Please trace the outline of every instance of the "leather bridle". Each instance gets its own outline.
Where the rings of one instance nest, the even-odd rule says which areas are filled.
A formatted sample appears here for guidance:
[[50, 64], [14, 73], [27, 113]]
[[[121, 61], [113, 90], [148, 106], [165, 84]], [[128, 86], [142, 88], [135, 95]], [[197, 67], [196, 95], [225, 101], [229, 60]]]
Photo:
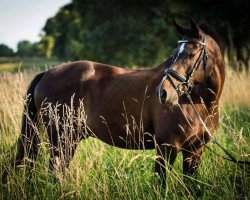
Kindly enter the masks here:
[[[164, 75], [162, 82], [162, 84], [165, 79], [169, 80], [171, 84], [174, 88], [178, 95], [180, 95], [184, 93], [190, 93], [192, 89], [193, 85], [192, 86], [191, 80], [193, 76], [195, 71], [198, 69], [202, 62], [203, 60], [204, 66], [204, 71], [207, 66], [208, 54], [207, 56], [206, 47], [206, 36], [204, 33], [204, 38], [202, 42], [200, 41], [178, 40], [178, 44], [189, 43], [196, 43], [202, 45], [202, 49], [197, 60], [196, 61], [194, 65], [187, 74], [186, 76], [181, 74], [176, 71], [171, 68], [173, 67], [167, 68], [164, 72], [165, 77]], [[173, 79], [179, 80], [180, 84], [176, 85], [173, 81]], [[181, 88], [181, 87], [179, 86], [183, 85], [186, 86]], [[184, 88], [185, 88], [185, 90], [181, 89]]]

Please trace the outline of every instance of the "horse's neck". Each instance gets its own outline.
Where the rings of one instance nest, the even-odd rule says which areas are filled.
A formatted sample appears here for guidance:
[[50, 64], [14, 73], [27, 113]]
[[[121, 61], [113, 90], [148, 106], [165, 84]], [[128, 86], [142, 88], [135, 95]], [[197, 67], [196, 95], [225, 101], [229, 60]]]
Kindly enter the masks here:
[[164, 75], [164, 72], [168, 67], [171, 63], [171, 59], [169, 58], [165, 60], [165, 61], [154, 68], [152, 70], [153, 75], [154, 73], [154, 78], [157, 79], [158, 82], [158, 79], [162, 79]]
[[152, 89], [153, 94], [155, 94], [155, 91], [158, 86], [161, 82], [164, 76], [164, 72], [169, 65], [170, 64], [170, 60], [168, 59], [164, 61], [164, 62], [153, 68], [151, 68], [149, 77], [148, 77], [147, 81], [150, 80], [150, 84], [149, 84]]
[[168, 64], [170, 64], [171, 58], [172, 57], [168, 58], [154, 68], [156, 70], [162, 70], [166, 68], [167, 68]]
[[211, 77], [207, 80], [205, 84], [206, 90], [205, 94], [203, 99], [207, 99], [204, 101], [208, 101], [207, 102], [208, 107], [209, 105], [213, 107], [213, 106], [218, 104], [221, 94], [224, 82], [225, 74], [224, 69], [224, 65], [223, 60], [222, 62], [216, 65], [215, 66], [212, 72]]
[[223, 58], [220, 63], [217, 65], [216, 66], [214, 70], [217, 75], [218, 79], [218, 90], [217, 95], [218, 99], [220, 98], [224, 84], [225, 78], [225, 64]]

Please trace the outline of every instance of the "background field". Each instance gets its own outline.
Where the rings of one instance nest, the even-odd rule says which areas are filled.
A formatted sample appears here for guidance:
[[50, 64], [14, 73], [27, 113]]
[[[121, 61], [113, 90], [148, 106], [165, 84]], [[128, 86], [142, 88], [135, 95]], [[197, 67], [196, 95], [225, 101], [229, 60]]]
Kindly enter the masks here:
[[30, 71], [39, 69], [40, 70], [45, 70], [50, 68], [58, 64], [60, 64], [64, 61], [57, 59], [53, 58], [49, 59], [38, 57], [0, 57], [0, 72], [10, 72], [14, 73], [15, 72], [28, 70]]
[[[250, 198], [250, 190], [249, 174], [239, 168], [234, 164], [223, 159], [206, 150], [202, 159], [200, 168], [196, 177], [191, 179], [189, 185], [184, 184], [182, 178], [182, 156], [179, 155], [172, 171], [168, 173], [166, 190], [162, 190], [159, 184], [158, 180], [153, 171], [154, 165], [155, 151], [130, 151], [118, 149], [105, 144], [95, 139], [89, 139], [81, 143], [73, 160], [65, 176], [60, 176], [60, 182], [54, 182], [48, 170], [48, 153], [45, 148], [46, 140], [41, 143], [42, 148], [39, 153], [39, 157], [32, 176], [28, 177], [26, 166], [20, 166], [17, 171], [13, 171], [9, 163], [9, 158], [15, 154], [8, 151], [15, 143], [20, 132], [20, 127], [23, 104], [23, 96], [26, 91], [27, 85], [32, 78], [39, 70], [24, 70], [36, 66], [41, 66], [43, 69], [61, 61], [36, 60], [27, 62], [24, 60], [20, 69], [24, 72], [14, 73], [5, 72], [0, 74], [0, 175], [5, 168], [10, 172], [7, 185], [0, 183], [0, 199], [73, 199], [77, 198], [86, 199], [199, 199], [246, 199]], [[230, 150], [237, 158], [242, 159], [249, 160], [250, 154], [250, 149], [249, 145], [250, 139], [250, 99], [249, 86], [250, 74], [243, 72], [235, 72], [228, 68], [225, 85], [220, 106], [220, 124], [215, 134], [219, 141], [225, 148]], [[19, 62], [17, 61], [7, 64], [3, 62], [0, 65], [0, 70], [6, 69], [12, 72], [18, 71]], [[207, 145], [222, 155], [222, 151], [212, 144]]]

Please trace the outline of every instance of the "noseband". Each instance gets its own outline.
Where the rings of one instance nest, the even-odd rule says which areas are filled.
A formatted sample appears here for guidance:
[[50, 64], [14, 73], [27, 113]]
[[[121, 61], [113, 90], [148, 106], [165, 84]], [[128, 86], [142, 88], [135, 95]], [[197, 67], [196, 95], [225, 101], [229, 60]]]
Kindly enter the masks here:
[[[173, 70], [172, 67], [168, 68], [164, 71], [164, 75], [162, 82], [162, 84], [165, 79], [169, 80], [171, 84], [174, 88], [178, 95], [180, 95], [183, 93], [190, 93], [192, 89], [193, 86], [192, 85], [191, 80], [195, 71], [198, 69], [203, 59], [204, 67], [204, 71], [207, 66], [207, 62], [208, 56], [206, 52], [206, 36], [204, 33], [204, 37], [203, 42], [199, 41], [180, 40], [179, 39], [178, 44], [189, 43], [196, 43], [202, 45], [202, 50], [199, 56], [194, 65], [185, 77], [185, 75], [182, 75], [176, 71]], [[181, 82], [181, 83], [177, 85], [173, 83], [173, 78]], [[181, 87], [180, 89], [180, 85], [184, 85], [186, 89], [185, 92]]]

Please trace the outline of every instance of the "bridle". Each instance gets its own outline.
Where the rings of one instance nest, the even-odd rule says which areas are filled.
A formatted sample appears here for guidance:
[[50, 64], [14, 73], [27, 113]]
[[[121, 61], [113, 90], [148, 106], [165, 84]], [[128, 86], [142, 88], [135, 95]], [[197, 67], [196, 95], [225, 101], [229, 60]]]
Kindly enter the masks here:
[[[166, 79], [170, 81], [171, 84], [174, 88], [178, 95], [180, 95], [184, 93], [190, 93], [192, 89], [193, 85], [192, 86], [191, 80], [193, 76], [195, 71], [198, 69], [202, 62], [203, 60], [204, 66], [204, 71], [207, 67], [207, 63], [208, 65], [207, 59], [208, 61], [208, 56], [206, 50], [206, 36], [204, 33], [204, 38], [202, 42], [200, 41], [178, 40], [178, 44], [195, 43], [202, 45], [202, 49], [197, 60], [196, 61], [194, 65], [187, 74], [186, 76], [181, 74], [176, 71], [171, 68], [173, 67], [167, 68], [164, 72], [165, 77], [164, 75], [162, 82], [166, 80]], [[173, 82], [173, 78], [177, 80], [182, 83], [177, 85]], [[182, 87], [179, 86], [184, 85], [185, 87], [180, 88]], [[171, 65], [173, 66], [175, 62]], [[185, 90], [181, 89], [184, 88], [185, 88]]]

